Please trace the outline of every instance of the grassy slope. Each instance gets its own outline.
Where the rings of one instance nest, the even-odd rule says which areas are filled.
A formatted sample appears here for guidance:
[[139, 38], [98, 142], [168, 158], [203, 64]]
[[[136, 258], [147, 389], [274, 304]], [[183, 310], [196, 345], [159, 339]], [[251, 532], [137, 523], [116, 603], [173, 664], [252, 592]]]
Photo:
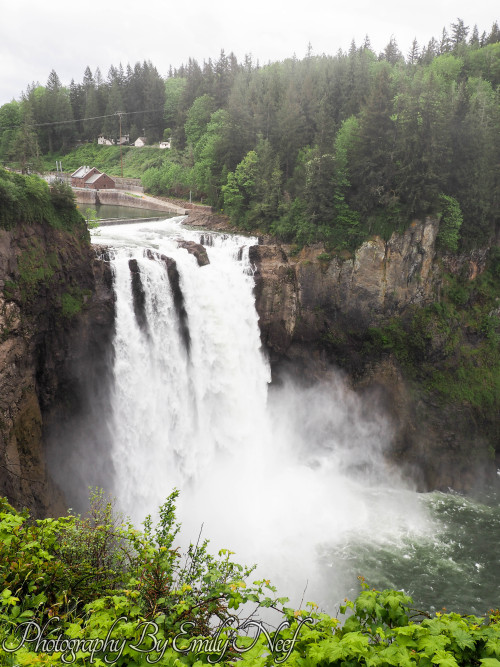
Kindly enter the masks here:
[[[120, 146], [100, 146], [94, 143], [88, 143], [64, 155], [60, 154], [49, 154], [43, 157], [45, 169], [54, 170], [56, 160], [61, 162], [64, 172], [72, 172], [82, 165], [94, 166], [112, 176], [121, 176], [121, 169]], [[123, 177], [140, 178], [143, 172], [150, 167], [162, 165], [166, 150], [152, 147], [137, 148], [133, 147], [122, 147]]]

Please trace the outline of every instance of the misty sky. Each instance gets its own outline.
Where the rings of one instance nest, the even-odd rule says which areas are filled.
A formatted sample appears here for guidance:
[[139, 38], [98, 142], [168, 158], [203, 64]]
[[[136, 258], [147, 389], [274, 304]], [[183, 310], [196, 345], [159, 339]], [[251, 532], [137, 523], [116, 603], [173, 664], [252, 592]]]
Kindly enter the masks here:
[[64, 85], [69, 85], [72, 78], [81, 83], [87, 64], [93, 72], [99, 66], [105, 78], [110, 66], [151, 60], [161, 74], [166, 75], [170, 66], [177, 67], [192, 57], [201, 63], [209, 58], [217, 60], [221, 49], [234, 52], [239, 60], [249, 53], [262, 64], [292, 56], [303, 57], [310, 41], [314, 54], [335, 54], [339, 49], [348, 50], [352, 38], [360, 45], [367, 33], [374, 49], [378, 54], [394, 34], [402, 53], [406, 54], [414, 37], [424, 46], [432, 36], [439, 37], [443, 28], [460, 17], [471, 27], [477, 22], [480, 31], [490, 31], [492, 23], [499, 18], [493, 1], [477, 3], [466, 0], [420, 0], [411, 4], [400, 0], [345, 0], [309, 0], [299, 3], [292, 0], [254, 0], [247, 2], [228, 0], [173, 2], [166, 0], [104, 0], [99, 3], [84, 3], [68, 0], [0, 0], [0, 105], [19, 97], [29, 83], [38, 82], [44, 85], [51, 70], [55, 69]]

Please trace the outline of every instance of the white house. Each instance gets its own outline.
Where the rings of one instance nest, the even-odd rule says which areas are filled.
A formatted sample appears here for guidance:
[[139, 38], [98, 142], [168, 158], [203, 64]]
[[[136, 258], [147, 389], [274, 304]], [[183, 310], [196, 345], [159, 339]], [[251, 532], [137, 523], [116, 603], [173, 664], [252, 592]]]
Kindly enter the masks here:
[[114, 141], [110, 139], [106, 138], [102, 135], [101, 134], [98, 138], [98, 144], [101, 145], [105, 145], [109, 146], [114, 145]]
[[162, 149], [170, 149], [171, 147], [171, 138], [169, 138], [169, 139], [165, 141], [161, 141], [159, 144], [159, 148]]
[[146, 145], [147, 141], [146, 137], [138, 137], [134, 143], [134, 146], [138, 147], [142, 147]]

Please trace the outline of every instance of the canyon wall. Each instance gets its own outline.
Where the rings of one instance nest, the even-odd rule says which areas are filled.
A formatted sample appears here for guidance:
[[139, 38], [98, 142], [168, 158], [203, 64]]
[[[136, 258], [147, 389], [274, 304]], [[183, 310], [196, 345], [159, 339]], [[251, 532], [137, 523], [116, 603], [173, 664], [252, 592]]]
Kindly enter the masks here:
[[16, 505], [29, 507], [36, 516], [55, 515], [66, 511], [65, 502], [47, 471], [47, 434], [65, 413], [63, 420], [81, 411], [84, 400], [82, 378], [92, 374], [92, 369], [105, 365], [105, 356], [109, 355], [114, 319], [114, 307], [109, 264], [95, 259], [95, 253], [88, 242], [88, 233], [82, 219], [81, 227], [70, 232], [56, 229], [46, 224], [19, 224], [12, 230], [0, 230], [0, 495], [5, 495]]
[[[488, 254], [485, 249], [459, 255], [436, 252], [438, 221], [430, 218], [423, 221], [416, 221], [401, 235], [394, 235], [387, 241], [377, 238], [367, 241], [353, 254], [337, 255], [325, 252], [323, 247], [297, 248], [265, 242], [251, 248], [251, 259], [256, 268], [256, 305], [260, 318], [262, 341], [270, 352], [274, 375], [277, 380], [281, 372], [291, 372], [307, 381], [320, 378], [332, 365], [345, 375], [352, 387], [380, 405], [381, 410], [388, 414], [393, 426], [392, 456], [413, 480], [419, 489], [468, 490], [488, 476], [491, 480], [498, 464], [498, 438], [500, 427], [498, 419], [483, 419], [480, 411], [464, 401], [446, 401], [435, 391], [427, 389], [425, 375], [414, 358], [406, 361], [404, 346], [411, 345], [411, 328], [404, 329], [405, 323], [431, 304], [439, 304], [447, 275], [458, 276], [472, 282], [484, 271]], [[445, 341], [440, 341], [440, 331], [429, 330], [425, 343], [440, 365], [446, 361]], [[393, 339], [384, 338], [386, 330], [405, 333], [405, 339], [398, 348]]]

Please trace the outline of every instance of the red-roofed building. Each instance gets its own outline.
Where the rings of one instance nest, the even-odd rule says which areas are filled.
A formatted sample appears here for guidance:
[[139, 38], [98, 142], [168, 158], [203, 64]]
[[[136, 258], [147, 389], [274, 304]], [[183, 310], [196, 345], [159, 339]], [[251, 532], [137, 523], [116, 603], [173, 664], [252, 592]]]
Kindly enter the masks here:
[[82, 166], [71, 174], [71, 183], [72, 187], [84, 187], [87, 179], [91, 176], [96, 173], [101, 173], [97, 168], [93, 167], [86, 166]]
[[95, 173], [86, 179], [84, 187], [86, 188], [99, 189], [115, 189], [115, 181], [108, 176], [107, 174], [103, 173]]
[[107, 175], [94, 167], [82, 166], [71, 175], [71, 183], [72, 187], [99, 189], [115, 189], [115, 181]]

